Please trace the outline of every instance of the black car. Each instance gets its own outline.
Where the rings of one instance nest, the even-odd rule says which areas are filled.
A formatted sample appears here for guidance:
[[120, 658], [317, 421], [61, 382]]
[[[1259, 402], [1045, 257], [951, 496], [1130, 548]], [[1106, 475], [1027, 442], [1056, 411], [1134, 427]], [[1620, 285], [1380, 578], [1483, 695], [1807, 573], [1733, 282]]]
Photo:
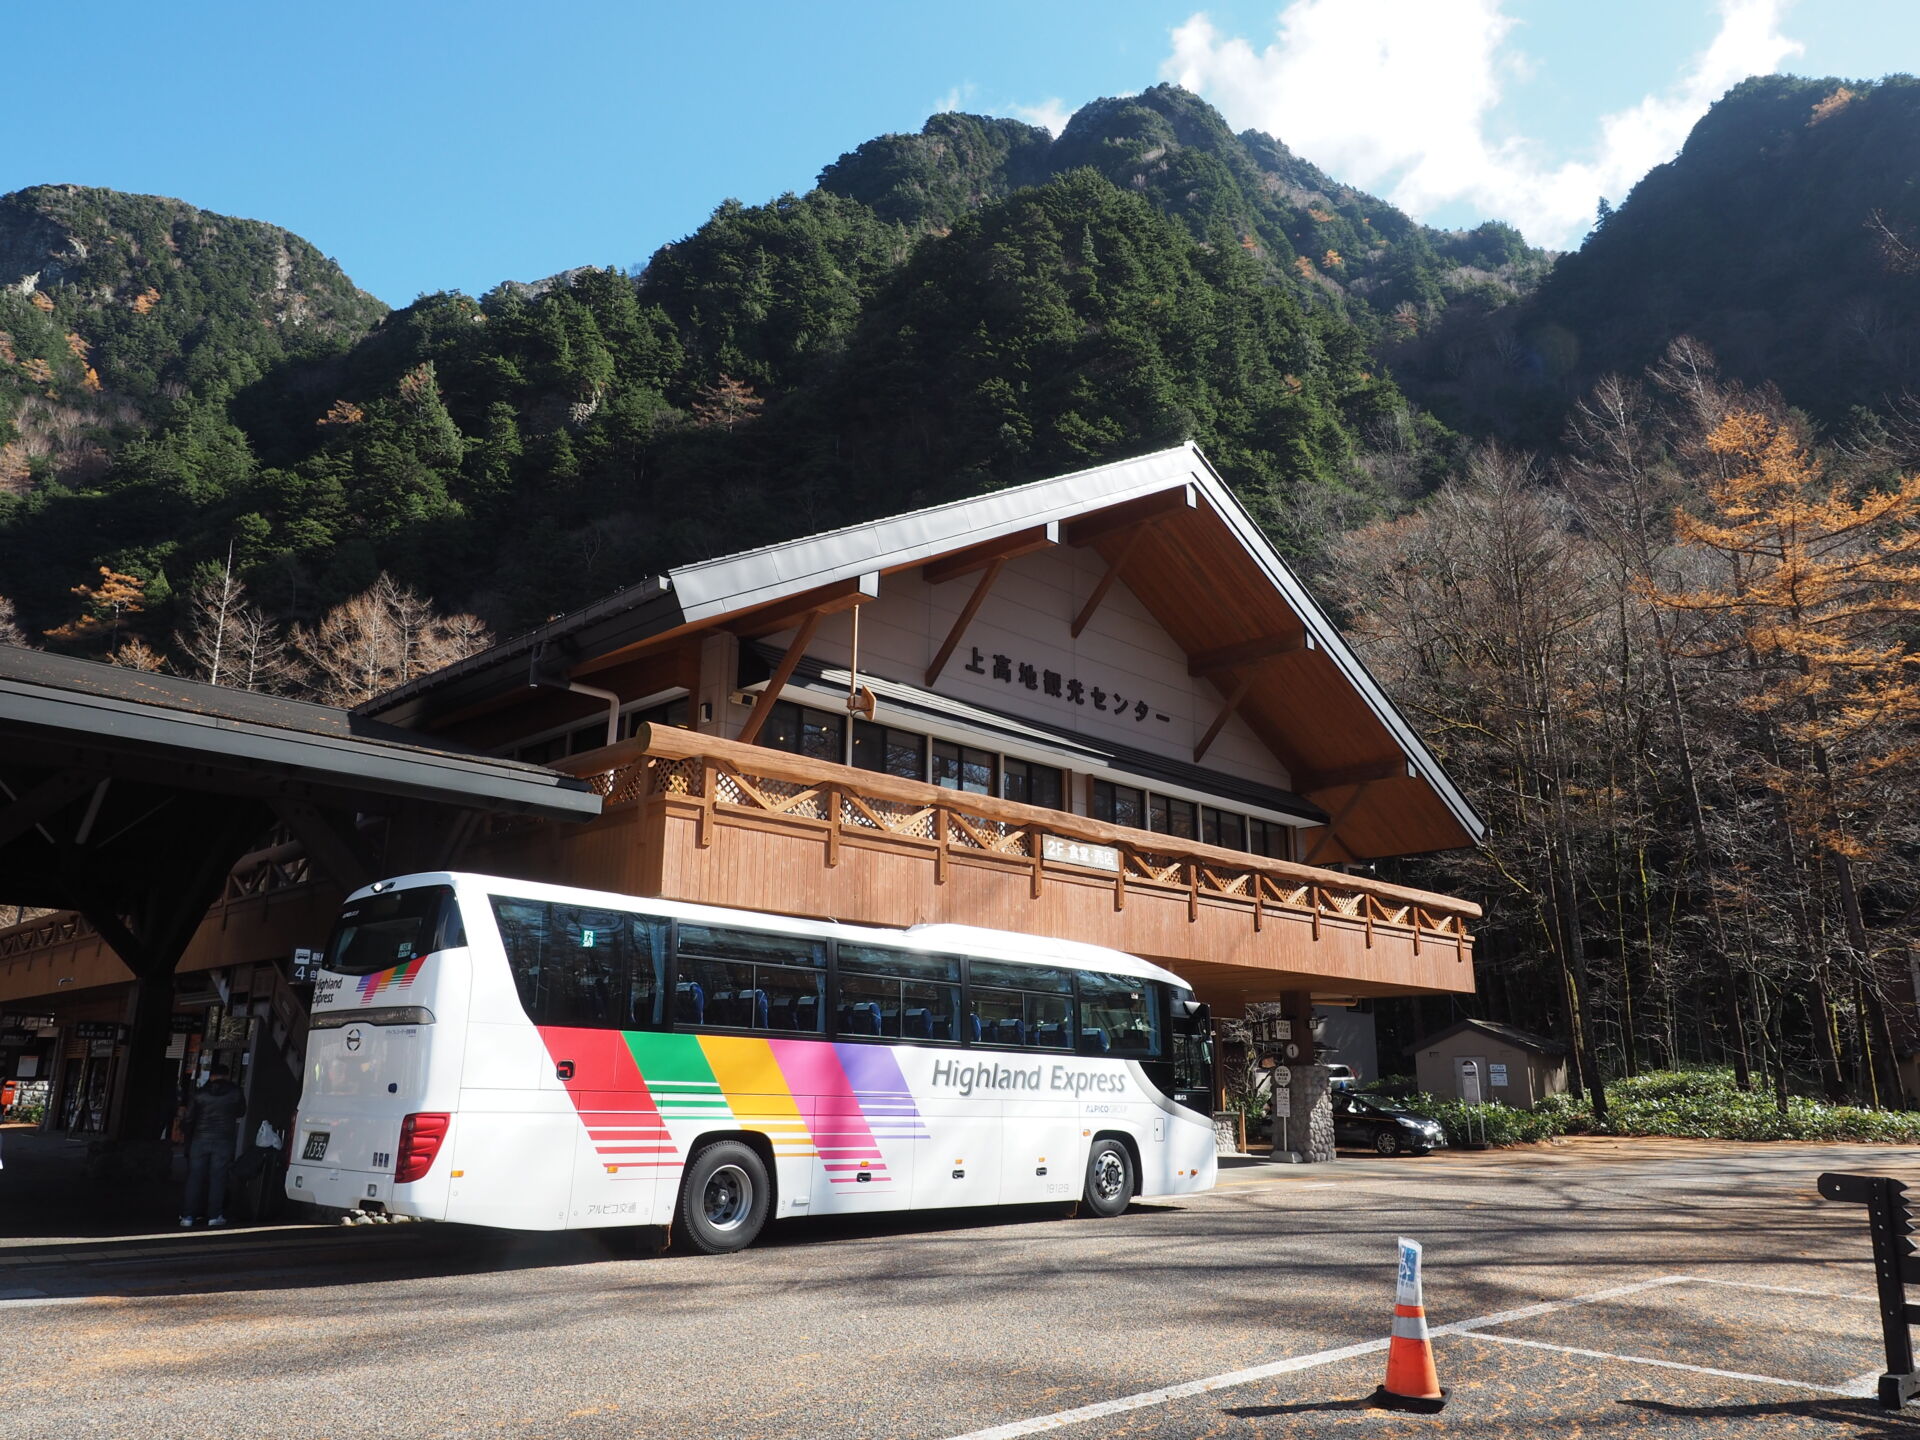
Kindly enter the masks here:
[[1336, 1143], [1342, 1145], [1367, 1146], [1384, 1157], [1404, 1153], [1425, 1154], [1446, 1144], [1444, 1131], [1438, 1121], [1414, 1114], [1384, 1100], [1337, 1091], [1332, 1094]]

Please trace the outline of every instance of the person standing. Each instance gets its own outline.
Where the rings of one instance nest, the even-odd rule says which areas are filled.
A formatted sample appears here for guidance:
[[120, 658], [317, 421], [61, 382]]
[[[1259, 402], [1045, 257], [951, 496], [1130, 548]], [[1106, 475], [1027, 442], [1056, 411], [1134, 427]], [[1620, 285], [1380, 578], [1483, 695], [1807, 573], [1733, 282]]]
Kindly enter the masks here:
[[188, 1149], [188, 1169], [180, 1228], [191, 1229], [201, 1215], [208, 1215], [208, 1229], [227, 1226], [224, 1209], [228, 1172], [234, 1160], [239, 1127], [246, 1110], [246, 1100], [239, 1087], [231, 1083], [229, 1066], [216, 1063], [211, 1069], [209, 1082], [192, 1097], [183, 1126]]

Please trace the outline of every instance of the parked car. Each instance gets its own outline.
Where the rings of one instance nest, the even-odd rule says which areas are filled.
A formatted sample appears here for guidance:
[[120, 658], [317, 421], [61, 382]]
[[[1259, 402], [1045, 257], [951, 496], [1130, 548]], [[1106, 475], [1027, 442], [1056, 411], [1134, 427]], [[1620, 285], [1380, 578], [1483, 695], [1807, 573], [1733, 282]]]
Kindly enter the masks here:
[[1337, 1090], [1332, 1096], [1336, 1144], [1369, 1147], [1382, 1156], [1401, 1154], [1425, 1154], [1446, 1144], [1444, 1130], [1438, 1121], [1415, 1114], [1391, 1103]]
[[1350, 1065], [1331, 1062], [1328, 1066], [1330, 1088], [1335, 1091], [1350, 1091], [1359, 1087], [1359, 1077]]

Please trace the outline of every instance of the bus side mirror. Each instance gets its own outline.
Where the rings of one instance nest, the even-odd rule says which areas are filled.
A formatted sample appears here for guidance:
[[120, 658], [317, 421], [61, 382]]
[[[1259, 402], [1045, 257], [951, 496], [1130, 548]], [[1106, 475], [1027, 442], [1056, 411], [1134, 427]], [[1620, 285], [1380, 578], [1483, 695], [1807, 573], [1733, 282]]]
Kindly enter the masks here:
[[1190, 1026], [1197, 1030], [1206, 1030], [1210, 1025], [1210, 1009], [1205, 1003], [1191, 1000], [1182, 1000], [1180, 1004], [1183, 1017]]

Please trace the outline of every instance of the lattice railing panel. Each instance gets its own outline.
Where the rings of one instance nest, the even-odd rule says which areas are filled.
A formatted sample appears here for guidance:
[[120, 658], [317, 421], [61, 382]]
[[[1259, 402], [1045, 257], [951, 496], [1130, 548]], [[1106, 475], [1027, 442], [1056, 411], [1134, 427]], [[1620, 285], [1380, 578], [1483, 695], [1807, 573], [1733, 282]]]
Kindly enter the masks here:
[[1176, 858], [1152, 853], [1129, 850], [1125, 854], [1127, 878], [1159, 884], [1181, 886], [1186, 884], [1184, 862]]
[[649, 760], [651, 793], [671, 797], [700, 797], [703, 793], [704, 766], [698, 757], [674, 759], [656, 757]]
[[1029, 833], [1023, 829], [977, 816], [955, 811], [949, 814], [949, 840], [966, 848], [1025, 857], [1032, 854]]
[[847, 793], [842, 796], [841, 821], [846, 825], [929, 840], [935, 839], [935, 808]]
[[715, 799], [721, 802], [797, 818], [822, 820], [827, 818], [826, 801], [821, 788], [729, 769], [718, 769], [715, 775], [716, 784]]

